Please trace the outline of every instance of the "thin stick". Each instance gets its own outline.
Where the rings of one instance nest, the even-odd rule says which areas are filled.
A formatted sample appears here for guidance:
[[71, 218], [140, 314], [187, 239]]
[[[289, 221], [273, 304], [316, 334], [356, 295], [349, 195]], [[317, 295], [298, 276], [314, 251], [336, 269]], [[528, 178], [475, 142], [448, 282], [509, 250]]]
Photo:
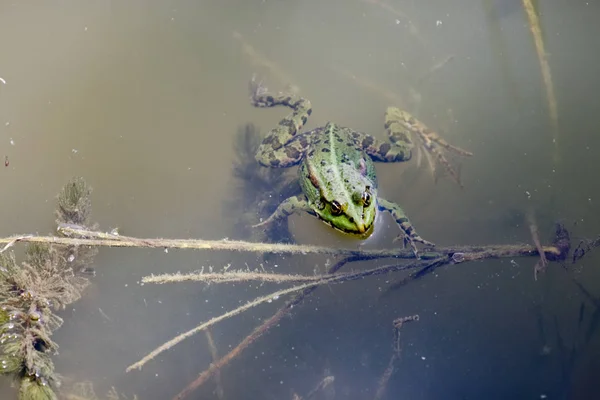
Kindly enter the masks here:
[[404, 323], [419, 320], [419, 315], [414, 315], [396, 319], [393, 321], [394, 331], [393, 351], [387, 367], [379, 381], [377, 390], [375, 395], [374, 400], [378, 400], [382, 398], [387, 387], [387, 384], [394, 370], [395, 361], [399, 359], [401, 355], [400, 334], [400, 330]]
[[[254, 273], [242, 274], [238, 280], [218, 279], [219, 275], [227, 277], [233, 273], [212, 273], [207, 281], [201, 279], [202, 274], [193, 275], [196, 281], [210, 283], [239, 282], [255, 280], [258, 281], [282, 283], [313, 283], [316, 285], [341, 283], [371, 276], [375, 276], [399, 271], [425, 267], [442, 263], [449, 263], [453, 262], [452, 258], [446, 257], [441, 257], [434, 260], [416, 261], [406, 264], [397, 264], [380, 266], [375, 268], [362, 271], [354, 272], [328, 274], [311, 276], [278, 274], [272, 273]], [[161, 284], [167, 282], [178, 282], [177, 277], [182, 275], [172, 275], [165, 274], [160, 276], [146, 277], [142, 279], [142, 283], [154, 283]], [[187, 281], [190, 279], [184, 279], [180, 281]], [[357, 261], [362, 259], [357, 257]]]
[[[529, 226], [530, 232], [536, 248], [540, 251], [542, 246], [540, 241], [536, 222], [535, 217], [533, 210], [529, 210], [527, 213], [527, 219]], [[538, 254], [540, 254], [540, 259], [534, 267], [534, 278], [537, 282], [537, 277], [539, 272], [544, 272], [547, 266], [548, 262], [544, 253], [542, 252]]]
[[[311, 254], [334, 255], [348, 256], [359, 255], [383, 257], [414, 258], [412, 251], [400, 248], [385, 250], [368, 250], [340, 249], [317, 246], [310, 246], [274, 243], [250, 242], [224, 239], [216, 240], [192, 239], [175, 239], [153, 238], [143, 239], [124, 236], [117, 236], [113, 239], [106, 239], [89, 237], [85, 238], [64, 237], [54, 236], [19, 235], [4, 238], [0, 238], [0, 244], [8, 244], [12, 247], [16, 242], [35, 243], [33, 242], [63, 245], [103, 247], [122, 247], [145, 248], [176, 249], [211, 250], [223, 250], [264, 253]], [[88, 231], [92, 235], [96, 232]]]
[[[79, 237], [41, 236], [31, 235], [18, 235], [0, 239], [0, 244], [13, 244], [17, 242], [30, 242], [81, 246], [90, 246], [174, 249], [215, 250], [226, 250], [264, 253], [309, 254], [333, 255], [351, 257], [356, 256], [364, 259], [389, 258], [414, 259], [413, 251], [400, 248], [377, 250], [343, 249], [318, 246], [252, 242], [223, 239], [219, 240], [186, 239], [141, 238], [108, 234], [71, 226], [59, 226], [59, 232], [66, 235]], [[472, 253], [475, 257], [490, 258], [496, 254], [500, 257], [507, 256], [515, 257], [537, 255], [537, 249], [530, 245], [501, 245], [461, 246], [425, 249], [420, 255], [422, 260], [434, 259], [456, 253]], [[547, 258], [551, 259], [560, 255], [560, 248], [546, 245], [543, 249]]]
[[[141, 360], [129, 366], [126, 370], [127, 373], [134, 369], [141, 369], [148, 362], [161, 353], [169, 349], [182, 341], [211, 326], [226, 319], [237, 315], [265, 302], [269, 302], [282, 296], [314, 287], [325, 284], [339, 283], [345, 281], [355, 280], [363, 277], [379, 275], [394, 271], [423, 266], [424, 261], [419, 261], [406, 265], [391, 265], [377, 268], [365, 271], [345, 274], [328, 274], [320, 280], [277, 291], [268, 295], [259, 297], [235, 309], [213, 318], [184, 333], [179, 335], [160, 346], [141, 359]], [[441, 260], [437, 259], [432, 262], [426, 262], [428, 265], [432, 263], [438, 264]], [[451, 259], [447, 258], [441, 261], [451, 262]]]
[[217, 323], [241, 313], [260, 304], [273, 300], [273, 298], [280, 297], [295, 292], [307, 289], [318, 285], [314, 283], [310, 283], [281, 290], [271, 294], [257, 298], [235, 309], [213, 318], [182, 334], [170, 340], [157, 348], [137, 362], [127, 367], [126, 372], [129, 372], [134, 369], [141, 369], [143, 365], [154, 358], [159, 354], [171, 348], [180, 342]]
[[[218, 352], [211, 333], [210, 329], [206, 329], [205, 332], [207, 339], [211, 355], [213, 362], [218, 361]], [[215, 375], [216, 392], [218, 400], [224, 400], [224, 391], [221, 379], [221, 375], [218, 371]]]
[[179, 273], [169, 274], [152, 275], [143, 277], [141, 283], [152, 283], [157, 284], [176, 283], [188, 281], [202, 282], [207, 284], [218, 283], [232, 283], [239, 282], [258, 281], [272, 283], [301, 283], [316, 282], [326, 277], [322, 275], [307, 276], [296, 274], [286, 274], [264, 273], [249, 271], [230, 271], [232, 272], [203, 273], [203, 272], [184, 274]]
[[530, 29], [533, 36], [541, 71], [546, 93], [548, 104], [550, 120], [553, 131], [553, 142], [555, 146], [554, 160], [557, 162], [559, 157], [558, 147], [559, 133], [558, 118], [557, 103], [549, 65], [541, 32], [539, 20], [531, 0], [523, 0], [523, 4], [528, 20]]
[[306, 396], [306, 400], [310, 400], [311, 399], [321, 391], [322, 391], [334, 382], [335, 378], [334, 376], [330, 375], [323, 378]]

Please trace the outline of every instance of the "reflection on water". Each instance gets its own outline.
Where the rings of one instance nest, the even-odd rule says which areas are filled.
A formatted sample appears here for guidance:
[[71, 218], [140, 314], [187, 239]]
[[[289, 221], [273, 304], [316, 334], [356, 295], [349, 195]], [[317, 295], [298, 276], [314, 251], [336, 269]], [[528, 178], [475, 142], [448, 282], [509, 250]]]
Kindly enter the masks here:
[[[383, 0], [277, 2], [252, 1], [160, 1], [27, 3], [6, 1], [0, 7], [0, 155], [10, 161], [1, 171], [2, 201], [0, 216], [2, 235], [51, 231], [55, 194], [74, 175], [84, 176], [93, 188], [94, 218], [107, 230], [118, 227], [121, 234], [145, 237], [241, 238], [259, 234], [239, 223], [266, 192], [258, 181], [254, 198], [241, 198], [239, 172], [233, 169], [239, 154], [234, 145], [246, 131], [268, 132], [287, 112], [279, 109], [257, 110], [248, 103], [247, 81], [254, 73], [264, 76], [277, 88], [290, 88], [311, 99], [314, 108], [306, 130], [333, 121], [385, 139], [383, 114], [390, 105], [404, 107], [451, 142], [475, 153], [462, 167], [463, 192], [447, 177], [434, 182], [425, 162], [376, 165], [381, 195], [402, 205], [423, 236], [441, 245], [532, 242], [523, 213], [535, 208], [541, 242], [550, 240], [553, 221], [561, 218], [576, 238], [596, 236], [600, 230], [597, 208], [600, 191], [593, 178], [580, 172], [598, 170], [598, 106], [597, 52], [592, 51], [598, 33], [597, 3], [543, 4], [539, 13], [556, 91], [560, 124], [560, 163], [556, 163], [543, 83], [533, 42], [519, 1], [492, 1], [493, 19], [487, 2]], [[594, 252], [568, 271], [554, 264], [534, 282], [532, 260], [497, 260], [447, 268], [379, 301], [379, 295], [396, 277], [382, 276], [319, 289], [288, 317], [221, 372], [224, 399], [292, 399], [293, 392], [305, 395], [323, 379], [325, 367], [335, 379], [332, 398], [372, 399], [391, 354], [391, 320], [418, 313], [421, 320], [403, 331], [404, 351], [388, 384], [386, 398], [593, 398], [599, 386], [592, 373], [598, 366], [597, 300], [600, 290]], [[204, 334], [186, 340], [139, 371], [124, 373], [125, 368], [164, 341], [246, 301], [275, 290], [270, 285], [138, 285], [142, 275], [228, 265], [309, 274], [333, 263], [325, 257], [258, 256], [238, 253], [101, 249], [94, 266], [97, 274], [86, 296], [62, 313], [65, 323], [54, 337], [60, 346], [55, 366], [70, 382], [92, 380], [99, 395], [112, 387], [141, 399], [170, 399], [213, 362]], [[313, 218], [295, 214], [271, 239], [344, 247], [359, 246]], [[212, 333], [219, 356], [225, 354], [282, 304], [274, 302], [215, 326]], [[383, 219], [383, 230], [368, 248], [390, 247], [397, 232], [393, 219]], [[219, 398], [212, 380], [189, 398]], [[6, 381], [0, 381], [2, 398], [16, 397]], [[573, 277], [591, 294], [584, 296]]]

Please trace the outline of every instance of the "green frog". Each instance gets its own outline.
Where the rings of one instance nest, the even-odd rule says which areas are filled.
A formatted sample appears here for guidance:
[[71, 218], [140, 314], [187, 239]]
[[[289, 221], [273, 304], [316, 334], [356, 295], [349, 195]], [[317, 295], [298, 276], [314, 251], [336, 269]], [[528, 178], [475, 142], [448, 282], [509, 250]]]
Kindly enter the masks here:
[[257, 150], [256, 160], [265, 167], [285, 168], [299, 165], [299, 180], [303, 195], [286, 198], [269, 218], [254, 226], [261, 226], [303, 211], [315, 216], [335, 229], [362, 239], [368, 238], [373, 231], [377, 211], [387, 211], [392, 215], [401, 230], [399, 237], [409, 244], [418, 258], [416, 243], [431, 246], [436, 246], [419, 235], [400, 206], [378, 196], [376, 173], [373, 162], [401, 162], [410, 160], [413, 147], [411, 134], [418, 135], [424, 148], [435, 155], [437, 159], [458, 176], [444, 157], [439, 146], [469, 154], [470, 153], [450, 145], [406, 112], [390, 106], [385, 113], [385, 127], [390, 141], [383, 142], [368, 134], [329, 122], [325, 125], [306, 132], [301, 131], [312, 111], [310, 100], [294, 94], [268, 92], [267, 88], [253, 78], [250, 83], [250, 97], [252, 105], [256, 107], [286, 106], [292, 109], [291, 113], [280, 121], [278, 125], [268, 133]]

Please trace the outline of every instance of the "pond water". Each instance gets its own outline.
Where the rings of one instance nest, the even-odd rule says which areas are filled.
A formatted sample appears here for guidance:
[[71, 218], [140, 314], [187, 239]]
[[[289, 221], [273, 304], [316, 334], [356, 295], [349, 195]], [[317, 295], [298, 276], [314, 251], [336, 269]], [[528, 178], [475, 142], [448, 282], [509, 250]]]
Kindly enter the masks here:
[[[106, 232], [117, 226], [123, 236], [249, 240], [238, 231], [240, 185], [232, 173], [236, 134], [252, 123], [264, 136], [288, 111], [253, 108], [248, 99], [248, 81], [256, 73], [275, 91], [292, 85], [314, 105], [307, 130], [332, 121], [385, 139], [384, 112], [388, 106], [404, 107], [453, 144], [474, 152], [474, 156], [460, 161], [463, 191], [447, 176], [434, 181], [424, 162], [376, 164], [381, 195], [402, 205], [421, 235], [439, 246], [533, 243], [525, 215], [534, 212], [542, 242], [552, 241], [555, 221], [564, 222], [575, 244], [600, 233], [600, 186], [594, 172], [600, 170], [598, 123], [600, 80], [596, 77], [599, 3], [580, 1], [539, 3], [539, 17], [557, 103], [559, 129], [556, 137], [533, 39], [522, 5], [515, 1], [310, 0], [300, 1], [244, 0], [88, 2], [67, 0], [56, 2], [0, 2], [0, 156], [9, 162], [0, 172], [0, 235], [53, 232], [56, 194], [72, 176], [82, 176], [92, 187], [93, 218]], [[599, 255], [592, 253], [575, 266], [554, 263], [534, 281], [535, 258], [496, 259], [445, 267], [383, 297], [382, 292], [402, 275], [385, 275], [319, 288], [288, 316], [221, 370], [222, 394], [211, 380], [191, 394], [189, 399], [292, 399], [295, 392], [304, 398], [327, 375], [336, 380], [312, 399], [372, 399], [391, 357], [394, 319], [418, 313], [420, 320], [402, 327], [402, 352], [382, 398], [433, 399], [586, 399], [599, 397], [600, 335], [596, 329], [600, 313]], [[253, 253], [181, 250], [102, 248], [95, 260], [96, 275], [82, 299], [59, 312], [65, 323], [53, 336], [61, 347], [54, 360], [66, 383], [91, 380], [99, 397], [112, 388], [141, 400], [171, 399], [213, 362], [204, 332], [193, 336], [136, 370], [125, 373], [126, 368], [167, 340], [248, 301], [278, 289], [272, 283], [139, 285], [143, 275], [230, 267], [312, 275], [336, 261], [331, 256], [263, 256]], [[227, 353], [285, 302], [283, 297], [211, 327], [219, 357]], [[291, 235], [296, 243], [358, 248], [360, 243], [339, 234], [305, 213], [289, 217]], [[376, 235], [365, 248], [397, 247], [395, 222], [386, 215]], [[7, 377], [0, 382], [1, 398], [18, 398]], [[366, 261], [345, 266], [356, 271], [382, 264]], [[596, 302], [584, 295], [573, 280], [584, 285]]]

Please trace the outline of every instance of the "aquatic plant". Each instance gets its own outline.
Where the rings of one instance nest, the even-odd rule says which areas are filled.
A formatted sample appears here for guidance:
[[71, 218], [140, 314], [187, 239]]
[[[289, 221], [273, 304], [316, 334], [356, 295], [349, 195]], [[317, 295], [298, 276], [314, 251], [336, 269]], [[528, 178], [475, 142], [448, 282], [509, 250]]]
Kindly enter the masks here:
[[[89, 283], [89, 266], [97, 252], [96, 248], [86, 246], [58, 244], [47, 242], [33, 242], [28, 244], [24, 261], [18, 263], [13, 252], [7, 250], [21, 238], [17, 237], [7, 243], [0, 253], [0, 372], [15, 377], [19, 385], [19, 399], [39, 400], [44, 399], [56, 399], [56, 392], [60, 383], [60, 377], [56, 374], [51, 357], [59, 347], [51, 338], [53, 332], [61, 326], [63, 321], [55, 312], [80, 298], [82, 292]], [[56, 214], [58, 224], [75, 224], [94, 228], [89, 219], [90, 211], [90, 188], [82, 178], [75, 178], [65, 185], [59, 195]]]

